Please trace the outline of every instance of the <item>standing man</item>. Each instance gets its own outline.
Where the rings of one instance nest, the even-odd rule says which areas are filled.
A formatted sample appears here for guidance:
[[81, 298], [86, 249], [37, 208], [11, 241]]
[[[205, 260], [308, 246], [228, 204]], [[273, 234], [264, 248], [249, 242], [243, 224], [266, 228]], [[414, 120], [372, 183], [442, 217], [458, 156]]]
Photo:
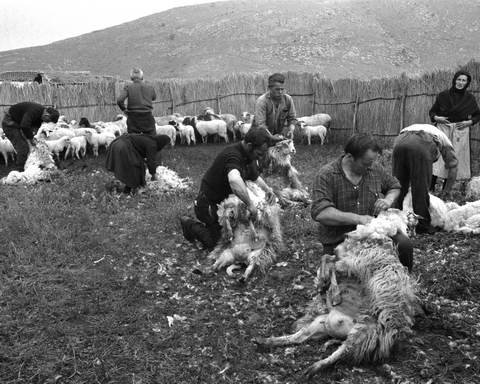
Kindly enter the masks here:
[[29, 144], [35, 146], [36, 142], [34, 138], [34, 132], [40, 127], [43, 122], [50, 122], [57, 123], [59, 116], [59, 112], [52, 107], [46, 107], [40, 104], [33, 102], [21, 102], [11, 106], [4, 116], [2, 123], [2, 128], [6, 136], [11, 142], [17, 153], [16, 164], [17, 171], [23, 172], [25, 163], [28, 157], [29, 151]]
[[293, 138], [293, 134], [296, 122], [296, 112], [292, 97], [285, 93], [285, 76], [279, 73], [275, 73], [268, 77], [268, 91], [257, 99], [255, 107], [254, 118], [252, 124], [252, 128], [257, 127], [269, 130], [272, 135], [282, 135], [288, 138]]
[[186, 239], [191, 242], [199, 240], [206, 249], [210, 250], [215, 247], [221, 235], [221, 227], [218, 221], [217, 206], [232, 193], [236, 195], [246, 205], [253, 218], [257, 216], [257, 208], [250, 199], [245, 181], [250, 180], [256, 182], [266, 193], [268, 202], [272, 202], [275, 197], [273, 190], [264, 181], [259, 175], [258, 160], [266, 154], [269, 146], [274, 144], [275, 139], [266, 129], [252, 128], [247, 133], [241, 142], [226, 147], [215, 159], [210, 167], [206, 172], [202, 179], [199, 192], [195, 204], [195, 214], [199, 221], [194, 220], [186, 216], [180, 218], [183, 234]]
[[[358, 224], [366, 224], [381, 211], [391, 207], [400, 193], [400, 184], [395, 178], [387, 173], [385, 169], [375, 162], [382, 148], [371, 136], [358, 134], [351, 137], [345, 145], [344, 154], [338, 159], [321, 168], [315, 179], [313, 191], [313, 201], [311, 211], [311, 215], [314, 220], [320, 223], [320, 238], [326, 254], [333, 254], [334, 248], [344, 240], [347, 233], [355, 229]], [[391, 238], [398, 248], [400, 262], [411, 271], [413, 264], [413, 247], [406, 234], [398, 233]]]
[[[140, 133], [152, 135], [156, 135], [155, 125], [155, 121], [152, 113], [153, 109], [153, 102], [156, 98], [156, 93], [152, 85], [145, 83], [143, 79], [143, 71], [139, 68], [133, 68], [130, 73], [130, 76], [132, 83], [126, 85], [117, 99], [117, 104], [122, 111], [127, 115], [127, 133]], [[124, 103], [127, 98], [128, 100], [128, 109]]]
[[405, 196], [408, 192], [409, 186], [411, 186], [412, 200], [414, 213], [421, 216], [415, 232], [433, 234], [436, 230], [431, 226], [429, 189], [432, 177], [432, 165], [441, 156], [444, 162], [447, 173], [446, 183], [440, 197], [446, 199], [450, 198], [450, 192], [457, 176], [457, 169], [458, 161], [452, 143], [444, 133], [436, 127], [428, 124], [415, 124], [403, 129], [394, 141], [392, 157], [393, 175], [397, 177], [401, 185], [401, 191], [398, 201], [399, 208], [401, 208]]

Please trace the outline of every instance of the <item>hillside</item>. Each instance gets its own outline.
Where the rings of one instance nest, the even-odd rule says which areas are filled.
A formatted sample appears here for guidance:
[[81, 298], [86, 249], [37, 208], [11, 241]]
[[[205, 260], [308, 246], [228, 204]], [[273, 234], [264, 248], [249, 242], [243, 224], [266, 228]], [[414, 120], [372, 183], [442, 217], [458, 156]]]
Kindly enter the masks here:
[[329, 78], [355, 77], [366, 78], [389, 76], [405, 72], [414, 75], [435, 69], [453, 68], [474, 58], [480, 59], [480, 2], [469, 0], [350, 0], [279, 0], [274, 3], [266, 0], [251, 1], [239, 0], [177, 8], [116, 26], [43, 46], [0, 52], [0, 69], [5, 70], [36, 69], [41, 70], [89, 70], [93, 73], [127, 77], [130, 67], [137, 65], [143, 68], [148, 78], [189, 77], [219, 77], [232, 72], [284, 71], [288, 70], [318, 72]]

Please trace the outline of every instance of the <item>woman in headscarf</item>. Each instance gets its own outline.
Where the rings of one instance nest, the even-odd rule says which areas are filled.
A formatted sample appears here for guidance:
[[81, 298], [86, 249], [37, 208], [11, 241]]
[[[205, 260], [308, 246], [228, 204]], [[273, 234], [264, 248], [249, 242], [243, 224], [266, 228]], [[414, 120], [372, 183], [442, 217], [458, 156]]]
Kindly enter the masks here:
[[[152, 113], [153, 109], [153, 102], [156, 98], [156, 93], [152, 85], [145, 83], [143, 79], [143, 71], [139, 68], [133, 68], [130, 73], [130, 76], [132, 83], [126, 85], [117, 99], [117, 104], [122, 111], [127, 115], [127, 133], [143, 133], [151, 135], [155, 135], [155, 121]], [[127, 108], [125, 105], [125, 100], [128, 100]]]
[[[438, 95], [429, 113], [432, 122], [442, 131], [446, 134], [453, 144], [454, 150], [458, 159], [458, 166], [457, 179], [462, 180], [470, 179], [471, 175], [470, 164], [470, 148], [469, 135], [470, 127], [477, 123], [480, 119], [480, 110], [474, 96], [467, 89], [471, 82], [471, 75], [463, 69], [454, 74], [451, 88], [443, 91]], [[437, 177], [447, 178], [448, 168], [447, 170], [441, 157], [439, 160], [433, 164], [433, 173], [431, 189], [434, 190]]]
[[125, 184], [124, 193], [134, 193], [138, 187], [142, 187], [146, 185], [146, 166], [151, 176], [151, 180], [155, 180], [156, 169], [160, 162], [160, 157], [158, 153], [162, 148], [170, 142], [170, 138], [165, 135], [154, 136], [142, 134], [125, 134], [114, 140], [110, 145], [107, 152], [106, 161], [106, 166], [107, 170], [114, 172], [116, 178]]

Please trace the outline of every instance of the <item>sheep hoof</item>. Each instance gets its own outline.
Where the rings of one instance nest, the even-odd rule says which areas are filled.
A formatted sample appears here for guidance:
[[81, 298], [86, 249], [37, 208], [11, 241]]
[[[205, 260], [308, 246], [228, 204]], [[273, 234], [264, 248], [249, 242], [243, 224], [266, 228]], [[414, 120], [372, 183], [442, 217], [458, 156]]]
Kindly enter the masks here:
[[233, 271], [241, 268], [240, 266], [236, 264], [231, 264], [226, 270], [227, 275], [231, 277], [235, 277], [235, 273]]

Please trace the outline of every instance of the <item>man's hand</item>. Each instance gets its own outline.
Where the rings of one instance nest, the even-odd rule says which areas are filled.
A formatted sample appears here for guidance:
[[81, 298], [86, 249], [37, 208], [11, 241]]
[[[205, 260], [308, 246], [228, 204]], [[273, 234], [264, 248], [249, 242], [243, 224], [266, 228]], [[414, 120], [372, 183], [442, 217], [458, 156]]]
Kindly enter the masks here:
[[374, 216], [377, 216], [381, 211], [386, 210], [391, 206], [390, 202], [383, 198], [381, 198], [376, 201], [374, 205], [374, 213], [373, 211]]
[[434, 116], [434, 120], [438, 123], [444, 124], [448, 124], [450, 123], [447, 117], [439, 116]]
[[250, 213], [250, 219], [252, 220], [256, 220], [258, 215], [258, 210], [256, 206], [252, 203], [247, 207], [247, 208]]
[[268, 204], [270, 205], [275, 203], [276, 201], [276, 196], [272, 188], [269, 188], [266, 192], [266, 199]]
[[358, 224], [366, 225], [367, 224], [375, 218], [369, 215], [359, 215], [359, 222]]

